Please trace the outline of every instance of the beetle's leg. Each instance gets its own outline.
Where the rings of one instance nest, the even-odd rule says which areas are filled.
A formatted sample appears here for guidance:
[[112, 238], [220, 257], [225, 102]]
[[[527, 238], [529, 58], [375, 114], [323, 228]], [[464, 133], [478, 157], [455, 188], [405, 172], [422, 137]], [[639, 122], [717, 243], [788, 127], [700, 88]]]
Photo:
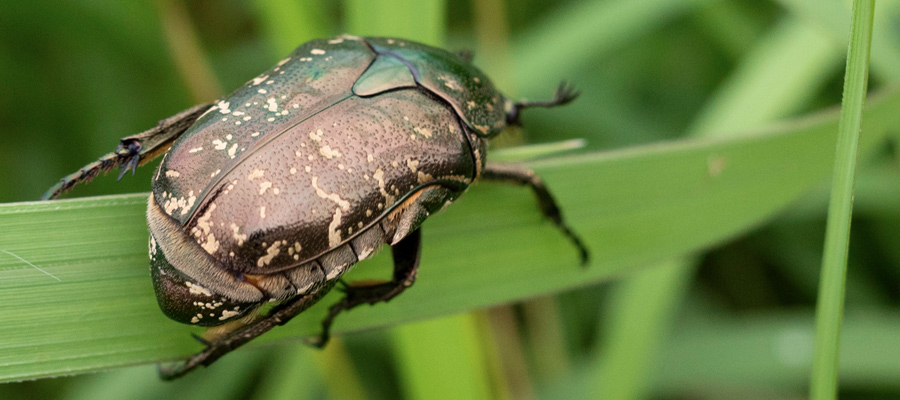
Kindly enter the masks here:
[[342, 312], [363, 304], [368, 304], [372, 305], [379, 302], [387, 302], [401, 293], [413, 284], [417, 275], [420, 257], [421, 241], [420, 229], [416, 229], [391, 247], [394, 266], [393, 277], [391, 281], [365, 286], [355, 286], [351, 284], [344, 290], [346, 294], [342, 300], [330, 307], [328, 315], [322, 322], [322, 332], [319, 337], [310, 341], [311, 345], [322, 348], [330, 338], [330, 328], [336, 316]]
[[524, 101], [514, 102], [511, 107], [507, 112], [507, 125], [520, 125], [519, 119], [521, 111], [526, 108], [532, 108], [536, 107], [545, 108], [549, 108], [566, 104], [572, 101], [579, 96], [579, 92], [565, 82], [562, 82], [557, 88], [555, 94], [554, 99], [549, 101]]
[[156, 127], [135, 135], [122, 138], [116, 150], [101, 157], [96, 161], [87, 165], [76, 172], [66, 176], [43, 195], [44, 200], [54, 199], [77, 184], [90, 181], [102, 172], [107, 172], [117, 167], [122, 169], [119, 179], [129, 170], [133, 172], [137, 167], [151, 160], [166, 151], [173, 141], [183, 133], [204, 113], [210, 108], [211, 104], [205, 104], [192, 107], [160, 122]]
[[482, 173], [481, 179], [507, 182], [516, 184], [529, 186], [537, 197], [538, 204], [543, 215], [551, 220], [573, 243], [579, 250], [582, 264], [586, 265], [589, 259], [589, 251], [579, 236], [567, 225], [562, 216], [561, 211], [553, 197], [541, 179], [532, 171], [528, 169], [523, 169], [505, 165], [488, 164]]
[[200, 352], [195, 354], [181, 365], [171, 369], [160, 366], [159, 371], [161, 378], [165, 380], [171, 380], [182, 376], [200, 366], [207, 366], [226, 354], [270, 330], [276, 326], [285, 324], [297, 315], [315, 304], [331, 287], [335, 283], [331, 282], [319, 290], [314, 290], [305, 295], [289, 299], [275, 307], [264, 317], [254, 320], [247, 325], [215, 339], [207, 342], [207, 348]]

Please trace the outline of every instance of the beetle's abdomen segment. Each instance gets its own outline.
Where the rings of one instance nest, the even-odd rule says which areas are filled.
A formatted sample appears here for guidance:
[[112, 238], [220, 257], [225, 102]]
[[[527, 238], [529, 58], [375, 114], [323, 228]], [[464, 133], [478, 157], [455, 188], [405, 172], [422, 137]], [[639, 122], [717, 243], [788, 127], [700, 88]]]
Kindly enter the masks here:
[[207, 288], [189, 278], [171, 266], [157, 245], [157, 251], [151, 259], [151, 275], [159, 306], [166, 316], [174, 320], [184, 323], [202, 326], [217, 326], [244, 315], [256, 307], [254, 303], [244, 303], [236, 302], [212, 292]]
[[264, 299], [264, 293], [249, 283], [239, 281], [234, 277], [215, 265], [214, 260], [194, 242], [187, 237], [176, 222], [162, 212], [151, 195], [148, 206], [148, 219], [150, 230], [150, 244], [151, 274], [159, 306], [165, 314], [176, 321], [203, 326], [219, 325], [244, 315]]

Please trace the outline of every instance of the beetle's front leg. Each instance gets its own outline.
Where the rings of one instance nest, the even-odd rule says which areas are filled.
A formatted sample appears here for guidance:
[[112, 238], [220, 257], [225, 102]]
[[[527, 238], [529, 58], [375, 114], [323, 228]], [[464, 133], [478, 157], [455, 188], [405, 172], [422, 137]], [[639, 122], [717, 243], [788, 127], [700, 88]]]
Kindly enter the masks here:
[[342, 289], [345, 293], [345, 298], [330, 307], [328, 315], [322, 322], [322, 332], [319, 337], [308, 342], [313, 346], [321, 348], [327, 343], [330, 337], [330, 328], [336, 316], [342, 312], [363, 304], [368, 304], [372, 305], [379, 302], [386, 302], [400, 294], [414, 283], [418, 270], [421, 252], [421, 234], [419, 228], [402, 239], [391, 247], [394, 265], [393, 277], [391, 281], [370, 285], [358, 285], [348, 284]]
[[537, 197], [539, 207], [544, 216], [551, 220], [573, 243], [579, 249], [582, 264], [586, 265], [589, 259], [589, 252], [582, 240], [568, 225], [563, 219], [561, 211], [553, 197], [546, 187], [542, 180], [531, 170], [504, 165], [488, 164], [482, 173], [481, 179], [499, 181], [529, 186]]
[[160, 155], [203, 114], [213, 105], [207, 104], [195, 106], [162, 121], [155, 127], [138, 134], [122, 138], [116, 150], [101, 157], [96, 161], [65, 177], [45, 193], [41, 199], [45, 200], [54, 199], [77, 184], [90, 181], [102, 172], [107, 172], [117, 167], [122, 169], [119, 179], [129, 170], [133, 172], [137, 167]]

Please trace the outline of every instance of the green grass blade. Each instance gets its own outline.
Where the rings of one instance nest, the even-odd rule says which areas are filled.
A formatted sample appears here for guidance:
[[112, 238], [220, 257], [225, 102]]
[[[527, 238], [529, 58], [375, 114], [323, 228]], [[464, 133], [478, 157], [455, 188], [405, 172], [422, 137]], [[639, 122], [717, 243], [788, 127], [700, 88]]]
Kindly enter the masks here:
[[[592, 248], [595, 262], [587, 269], [579, 268], [575, 249], [548, 223], [541, 219], [528, 189], [479, 183], [446, 212], [432, 217], [424, 227], [423, 267], [415, 287], [389, 304], [355, 310], [336, 320], [336, 332], [383, 326], [486, 307], [596, 283], [639, 266], [697, 251], [751, 229], [820, 181], [830, 172], [838, 115], [831, 113], [787, 124], [761, 134], [741, 138], [661, 144], [616, 152], [546, 160], [530, 164], [544, 177], [576, 229]], [[59, 278], [61, 283], [12, 256], [0, 254], [0, 377], [4, 381], [98, 370], [183, 357], [201, 347], [189, 337], [190, 327], [168, 320], [159, 312], [150, 283], [147, 262], [147, 230], [144, 219], [146, 193], [56, 201], [0, 205], [0, 247]], [[887, 130], [900, 128], [900, 91], [890, 91], [868, 105], [860, 149], [870, 149], [882, 141]], [[281, 338], [316, 334], [326, 309], [340, 294], [333, 293], [285, 327], [275, 329], [250, 346]], [[374, 260], [363, 263], [348, 276], [348, 280], [389, 276], [386, 251]]]
[[821, 278], [816, 310], [816, 335], [815, 354], [811, 379], [811, 398], [819, 400], [836, 399], [839, 344], [843, 310], [853, 191], [860, 132], [868, 80], [868, 65], [875, 0], [854, 0], [853, 18], [848, 56], [833, 175], [831, 198], [829, 206]]
[[[803, 398], [809, 379], [809, 369], [813, 358], [814, 324], [812, 311], [790, 311], [759, 313], [738, 316], [720, 315], [705, 309], [693, 317], [687, 317], [661, 351], [661, 364], [678, 368], [659, 368], [654, 380], [657, 393], [687, 393], [698, 388], [732, 388], [731, 392], [746, 390], [784, 390], [793, 394], [792, 398]], [[900, 341], [896, 341], [896, 332], [900, 331], [900, 315], [894, 310], [858, 309], [846, 316], [841, 342], [841, 362], [839, 367], [842, 385], [853, 387], [877, 387], [890, 393], [900, 387], [900, 356]], [[710, 393], [706, 398], [724, 398]], [[757, 395], [744, 398], [767, 398], [767, 396]]]
[[409, 324], [395, 328], [393, 333], [400, 385], [403, 389], [404, 399], [491, 399], [491, 385], [488, 379], [486, 353], [481, 347], [477, 321], [474, 313], [460, 315]]
[[346, 29], [348, 33], [362, 36], [385, 36], [405, 38], [432, 45], [439, 46], [445, 42], [446, 22], [446, 5], [444, 1], [438, 0], [345, 0], [346, 22]]
[[312, 39], [325, 37], [332, 33], [324, 2], [320, 0], [257, 0], [253, 3], [267, 41], [272, 51], [273, 59], [277, 60], [293, 51], [298, 45]]

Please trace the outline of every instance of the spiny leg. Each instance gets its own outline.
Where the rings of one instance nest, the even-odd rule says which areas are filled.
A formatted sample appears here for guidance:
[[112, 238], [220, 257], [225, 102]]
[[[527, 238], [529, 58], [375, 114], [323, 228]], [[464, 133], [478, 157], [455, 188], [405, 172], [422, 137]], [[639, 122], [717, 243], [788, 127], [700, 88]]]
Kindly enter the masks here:
[[322, 348], [327, 343], [330, 337], [330, 328], [336, 316], [342, 312], [363, 304], [368, 304], [372, 305], [379, 302], [387, 302], [401, 293], [414, 283], [418, 270], [421, 246], [421, 229], [416, 229], [391, 247], [394, 264], [393, 277], [391, 281], [367, 286], [354, 286], [350, 283], [342, 290], [346, 293], [344, 298], [330, 307], [328, 316], [322, 321], [322, 332], [318, 338], [310, 341], [311, 345]]
[[116, 150], [101, 157], [96, 161], [87, 165], [76, 172], [66, 176], [43, 195], [42, 200], [54, 199], [79, 183], [90, 181], [102, 172], [107, 172], [117, 167], [123, 170], [118, 177], [119, 180], [129, 169], [133, 173], [137, 167], [151, 160], [161, 154], [204, 113], [213, 105], [204, 104], [192, 107], [160, 122], [156, 127], [135, 135], [122, 138]]
[[580, 93], [570, 85], [563, 81], [557, 88], [555, 94], [554, 99], [549, 101], [524, 101], [514, 102], [512, 106], [507, 113], [507, 125], [520, 125], [519, 117], [522, 110], [528, 108], [550, 108], [566, 104], [572, 101], [578, 97]]
[[533, 171], [504, 165], [488, 164], [482, 174], [481, 179], [507, 182], [516, 184], [529, 186], [537, 197], [538, 204], [543, 215], [551, 220], [573, 243], [579, 249], [582, 265], [586, 265], [589, 259], [589, 251], [579, 236], [567, 225], [562, 216], [561, 210], [557, 205], [555, 200], [542, 181]]
[[278, 325], [283, 325], [299, 314], [313, 305], [326, 293], [330, 290], [334, 283], [332, 282], [321, 288], [312, 291], [305, 295], [289, 299], [274, 308], [264, 317], [253, 321], [249, 324], [225, 335], [210, 341], [194, 336], [199, 341], [207, 345], [206, 349], [196, 354], [179, 366], [170, 369], [159, 366], [160, 377], [165, 380], [172, 380], [180, 377], [200, 366], [207, 366], [226, 354], [270, 330]]

